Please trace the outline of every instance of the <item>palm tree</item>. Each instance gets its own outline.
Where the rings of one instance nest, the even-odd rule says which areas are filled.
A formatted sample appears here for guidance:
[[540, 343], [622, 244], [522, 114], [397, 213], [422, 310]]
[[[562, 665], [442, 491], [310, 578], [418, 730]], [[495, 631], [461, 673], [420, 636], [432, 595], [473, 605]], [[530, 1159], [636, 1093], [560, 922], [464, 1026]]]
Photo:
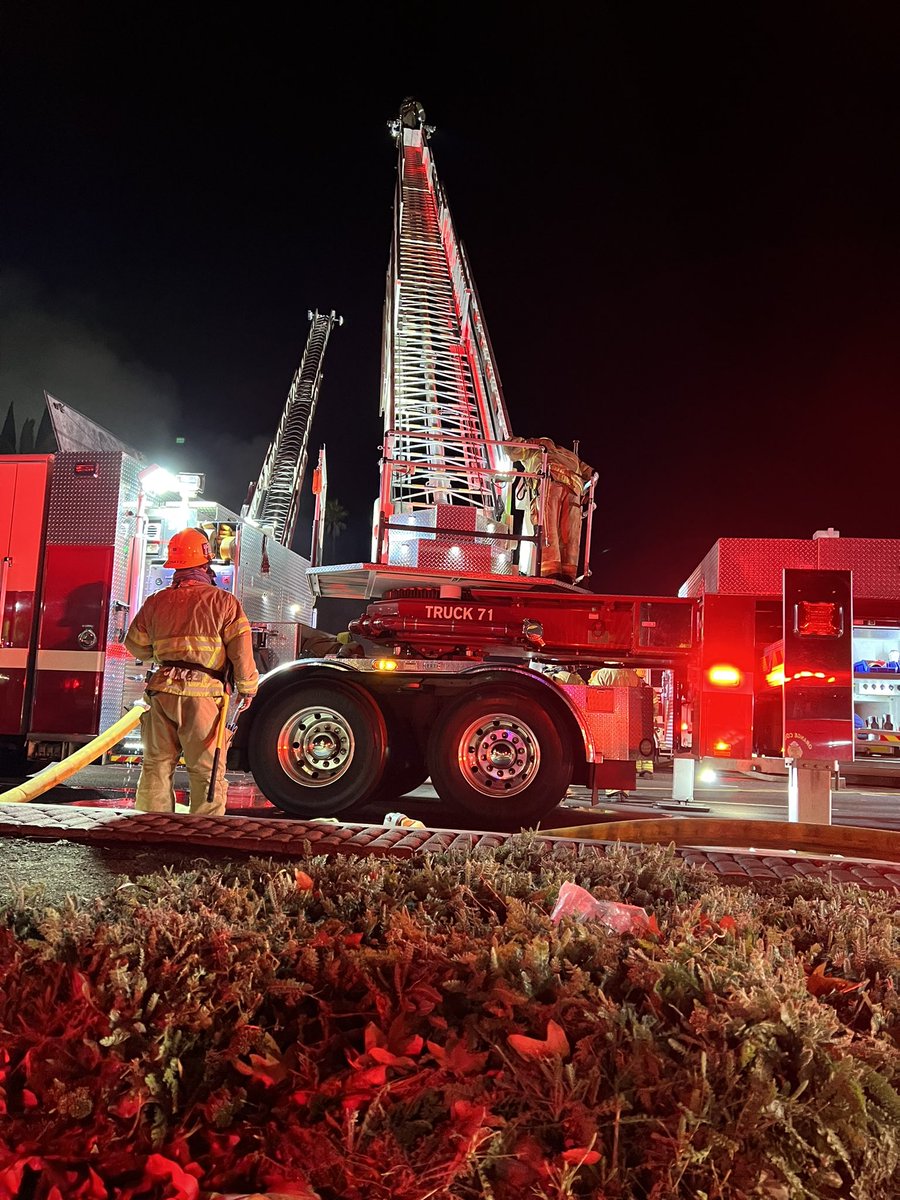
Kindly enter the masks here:
[[332, 559], [334, 556], [335, 544], [336, 540], [347, 527], [349, 513], [338, 499], [329, 499], [326, 503], [324, 517], [324, 528], [326, 537], [329, 541]]
[[33, 418], [28, 418], [24, 422], [20, 431], [18, 446], [18, 452], [22, 454], [31, 454], [35, 452], [35, 422]]
[[11, 400], [8, 408], [4, 424], [0, 433], [0, 454], [15, 454], [17, 450], [17, 437], [14, 404]]
[[14, 403], [11, 401], [8, 407], [6, 417], [0, 433], [0, 454], [41, 454], [54, 453], [57, 448], [48, 411], [45, 409], [40, 423], [35, 433], [35, 418], [28, 418], [23, 422], [21, 430], [17, 433]]

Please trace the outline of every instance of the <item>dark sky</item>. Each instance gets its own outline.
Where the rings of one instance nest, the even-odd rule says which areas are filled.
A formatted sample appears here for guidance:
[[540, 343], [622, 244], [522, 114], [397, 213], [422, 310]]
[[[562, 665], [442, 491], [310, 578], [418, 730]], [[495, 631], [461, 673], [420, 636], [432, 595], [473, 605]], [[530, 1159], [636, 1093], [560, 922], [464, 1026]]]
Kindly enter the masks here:
[[208, 494], [237, 508], [260, 464], [306, 340], [308, 308], [335, 309], [346, 317], [330, 344], [312, 444], [327, 443], [331, 492], [353, 512], [339, 557], [362, 558], [377, 484], [380, 322], [396, 158], [386, 126], [405, 94], [417, 94], [438, 130], [432, 144], [460, 234], [467, 246], [497, 356], [514, 432], [572, 442], [600, 472], [593, 586], [599, 591], [673, 593], [718, 536], [807, 536], [829, 524], [856, 536], [900, 536], [896, 431], [900, 422], [900, 178], [898, 148], [900, 9], [895, 5], [417, 5], [336, 5], [314, 18], [305, 4], [280, 17], [272, 5], [99, 6], [31, 3], [4, 7], [0, 37], [0, 410], [36, 411], [43, 386], [160, 460], [176, 461], [175, 436], [186, 438], [181, 465], [208, 473]]

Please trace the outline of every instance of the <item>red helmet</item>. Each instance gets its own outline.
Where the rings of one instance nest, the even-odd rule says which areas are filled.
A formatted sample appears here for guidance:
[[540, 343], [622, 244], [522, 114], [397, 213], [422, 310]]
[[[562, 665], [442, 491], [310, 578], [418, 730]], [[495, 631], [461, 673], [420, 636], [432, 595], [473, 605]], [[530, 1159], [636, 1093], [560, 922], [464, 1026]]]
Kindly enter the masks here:
[[168, 545], [168, 556], [164, 565], [177, 570], [206, 565], [212, 560], [211, 548], [206, 533], [198, 529], [188, 528], [172, 536]]

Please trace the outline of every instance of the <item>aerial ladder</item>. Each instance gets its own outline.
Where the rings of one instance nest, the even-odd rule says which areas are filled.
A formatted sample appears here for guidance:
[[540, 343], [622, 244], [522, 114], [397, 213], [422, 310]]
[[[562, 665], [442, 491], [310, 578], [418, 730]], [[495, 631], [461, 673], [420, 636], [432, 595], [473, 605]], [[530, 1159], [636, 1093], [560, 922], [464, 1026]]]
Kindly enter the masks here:
[[381, 408], [385, 431], [380, 493], [373, 526], [373, 561], [377, 565], [470, 572], [483, 575], [515, 573], [512, 531], [513, 472], [507, 444], [512, 434], [498, 370], [466, 253], [457, 233], [429, 145], [433, 131], [419, 102], [408, 98], [389, 126], [398, 154], [393, 233], [387, 274], [383, 329]]
[[[424, 110], [408, 99], [390, 126], [399, 159], [383, 325], [381, 405], [384, 439], [370, 563], [315, 567], [307, 575], [317, 596], [366, 600], [366, 610], [349, 625], [356, 653], [299, 661], [268, 675], [237, 732], [233, 765], [250, 769], [266, 796], [285, 811], [305, 816], [331, 816], [365, 802], [394, 799], [430, 778], [442, 801], [485, 820], [532, 822], [554, 809], [572, 781], [619, 788], [634, 780], [634, 756], [644, 719], [638, 687], [591, 689], [577, 673], [623, 661], [646, 666], [686, 660], [693, 648], [695, 604], [670, 598], [603, 597], [540, 575], [541, 516], [551, 482], [545, 451], [521, 457], [536, 446], [513, 438], [497, 368], [471, 272], [435, 169]], [[515, 526], [515, 493], [524, 482], [538, 502], [533, 534]], [[520, 551], [527, 542], [535, 552], [522, 564]]]
[[[309, 436], [323, 377], [324, 356], [332, 330], [343, 323], [343, 318], [332, 311], [326, 315], [317, 311], [308, 313], [311, 326], [301, 362], [294, 376], [275, 436], [269, 447], [256, 483], [252, 485], [242, 516], [265, 531], [282, 546], [290, 547], [296, 526], [301, 490], [307, 465]], [[317, 480], [324, 477], [324, 465], [320, 456]]]
[[394, 211], [394, 228], [387, 278], [384, 330], [385, 336], [381, 410], [394, 453], [408, 468], [391, 476], [390, 500], [397, 510], [409, 511], [443, 502], [494, 508], [494, 493], [489, 470], [500, 467], [498, 442], [511, 436], [509, 422], [498, 373], [464, 250], [458, 239], [428, 144], [432, 127], [425, 124], [422, 106], [408, 100], [390, 128], [398, 148], [397, 189]]

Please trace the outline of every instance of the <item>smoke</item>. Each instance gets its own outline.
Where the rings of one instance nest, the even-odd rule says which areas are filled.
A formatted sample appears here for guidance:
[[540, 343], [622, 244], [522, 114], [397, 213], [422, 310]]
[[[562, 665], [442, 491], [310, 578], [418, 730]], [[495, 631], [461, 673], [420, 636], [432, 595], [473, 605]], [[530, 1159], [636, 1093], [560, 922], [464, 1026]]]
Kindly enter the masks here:
[[0, 267], [0, 422], [13, 401], [18, 429], [30, 417], [39, 425], [44, 409], [44, 391], [81, 412], [139, 451], [145, 459], [171, 469], [204, 472], [207, 477], [205, 496], [239, 512], [250, 482], [258, 473], [270, 439], [261, 436], [245, 442], [212, 425], [209, 437], [191, 438], [187, 445], [179, 444], [185, 402], [174, 379], [137, 361], [116, 336], [101, 328], [93, 317], [94, 306], [88, 295], [50, 299], [33, 277]]
[[43, 390], [79, 410], [146, 455], [153, 457], [171, 446], [179, 405], [175, 381], [132, 360], [111, 336], [95, 327], [88, 316], [72, 315], [80, 310], [90, 313], [90, 301], [71, 298], [64, 311], [57, 311], [43, 298], [34, 279], [3, 269], [0, 273], [0, 409], [14, 401], [18, 425], [31, 416], [39, 422], [44, 408]]
[[199, 441], [195, 438], [190, 448], [188, 469], [202, 471], [206, 474], [205, 499], [214, 500], [239, 513], [246, 498], [249, 484], [257, 478], [271, 439], [260, 436], [243, 442], [226, 433], [216, 432]]

